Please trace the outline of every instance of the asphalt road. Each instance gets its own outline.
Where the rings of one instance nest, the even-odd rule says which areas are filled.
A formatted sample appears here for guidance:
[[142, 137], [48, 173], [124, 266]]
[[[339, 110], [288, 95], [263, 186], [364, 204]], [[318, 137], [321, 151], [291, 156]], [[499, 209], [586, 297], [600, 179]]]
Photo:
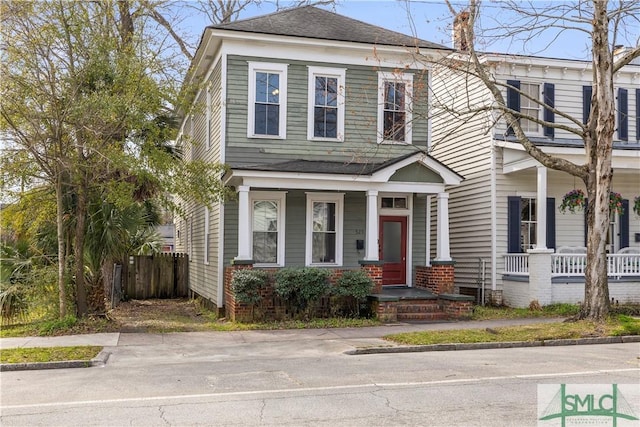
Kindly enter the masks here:
[[[444, 352], [345, 355], [345, 351], [353, 348], [354, 341], [333, 339], [278, 338], [277, 333], [264, 340], [247, 340], [238, 335], [202, 335], [171, 339], [148, 338], [149, 342], [122, 342], [108, 350], [113, 352], [107, 364], [98, 368], [5, 372], [0, 374], [0, 423], [4, 426], [190, 426], [194, 425], [233, 426], [271, 425], [276, 426], [535, 426], [538, 418], [537, 384], [632, 384], [632, 394], [627, 389], [625, 397], [633, 406], [636, 415], [640, 416], [640, 345], [636, 343], [557, 347], [541, 347]], [[619, 419], [619, 427], [638, 424], [625, 424]]]

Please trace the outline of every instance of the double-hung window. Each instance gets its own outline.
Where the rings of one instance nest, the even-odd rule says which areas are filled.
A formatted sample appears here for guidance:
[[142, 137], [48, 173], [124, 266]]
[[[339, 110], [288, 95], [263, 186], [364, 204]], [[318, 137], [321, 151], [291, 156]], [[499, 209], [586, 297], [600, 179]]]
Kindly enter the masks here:
[[411, 143], [412, 127], [413, 75], [385, 72], [379, 72], [378, 78], [378, 143]]
[[287, 64], [249, 62], [249, 78], [248, 133], [248, 137], [286, 138], [287, 90]]
[[308, 70], [309, 74], [308, 89], [308, 140], [344, 141], [344, 125], [345, 103], [344, 87], [345, 83], [345, 69], [314, 67], [309, 66]]
[[[539, 120], [540, 118], [540, 85], [535, 83], [521, 83], [521, 106], [521, 113], [527, 117]], [[535, 121], [523, 117], [520, 121], [521, 126], [523, 131], [528, 134], [535, 134], [540, 133], [539, 124]]]
[[252, 210], [252, 234], [251, 232], [252, 258], [256, 264], [269, 265], [276, 265], [280, 266], [284, 265], [284, 237], [285, 203], [286, 193], [282, 192], [252, 192], [250, 195]]
[[343, 203], [344, 195], [341, 193], [307, 193], [307, 224], [306, 247], [306, 265], [342, 265], [343, 237], [342, 239], [343, 221]]

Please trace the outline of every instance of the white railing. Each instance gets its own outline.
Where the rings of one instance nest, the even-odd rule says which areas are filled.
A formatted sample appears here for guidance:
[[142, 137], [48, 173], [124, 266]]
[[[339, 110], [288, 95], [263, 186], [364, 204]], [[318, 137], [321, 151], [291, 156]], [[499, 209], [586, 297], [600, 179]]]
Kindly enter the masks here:
[[528, 254], [508, 254], [504, 256], [505, 265], [505, 269], [504, 274], [514, 275], [529, 276]]
[[[556, 254], [551, 254], [552, 272], [552, 276], [575, 277], [579, 277], [584, 276], [586, 264], [586, 254]], [[640, 254], [607, 254], [607, 273], [609, 277], [617, 277], [640, 276]], [[504, 256], [505, 267], [504, 274], [525, 276], [529, 276], [528, 254], [508, 254]]]
[[640, 276], [640, 254], [609, 254], [607, 257], [607, 266], [608, 276], [620, 277], [631, 276]]
[[551, 254], [552, 266], [552, 276], [584, 276], [586, 263], [586, 254]]

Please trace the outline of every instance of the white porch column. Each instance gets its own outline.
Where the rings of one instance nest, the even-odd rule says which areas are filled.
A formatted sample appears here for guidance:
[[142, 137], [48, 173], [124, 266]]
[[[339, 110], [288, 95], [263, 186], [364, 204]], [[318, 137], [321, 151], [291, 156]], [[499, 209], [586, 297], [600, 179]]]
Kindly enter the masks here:
[[238, 186], [238, 203], [239, 207], [238, 218], [238, 254], [236, 260], [252, 260], [252, 252], [250, 246], [250, 238], [249, 234], [250, 226], [250, 209], [249, 196], [250, 186]]
[[427, 195], [426, 198], [426, 205], [425, 214], [426, 222], [425, 226], [426, 230], [426, 242], [425, 249], [426, 255], [425, 266], [431, 266], [431, 260], [430, 258], [431, 254], [431, 197], [433, 196]]
[[450, 254], [449, 223], [449, 219], [448, 204], [449, 194], [445, 192], [442, 192], [437, 194], [437, 236], [436, 261], [452, 261]]
[[547, 168], [541, 165], [537, 165], [537, 189], [536, 212], [536, 241], [535, 250], [547, 250], [546, 241], [547, 219], [546, 217], [547, 211]]
[[379, 250], [378, 245], [379, 231], [378, 208], [378, 204], [377, 200], [378, 194], [378, 190], [368, 190], [366, 193], [367, 200], [366, 213], [366, 230], [365, 253], [364, 261], [379, 261]]

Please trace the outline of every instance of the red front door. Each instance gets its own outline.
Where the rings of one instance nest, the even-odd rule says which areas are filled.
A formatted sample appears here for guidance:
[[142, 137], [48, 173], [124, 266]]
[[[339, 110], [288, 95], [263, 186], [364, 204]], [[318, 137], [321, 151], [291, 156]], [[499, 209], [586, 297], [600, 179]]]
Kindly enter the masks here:
[[379, 254], [380, 258], [383, 262], [383, 270], [382, 285], [404, 285], [407, 283], [406, 278], [406, 261], [407, 239], [407, 217], [403, 217], [381, 216], [379, 230]]

